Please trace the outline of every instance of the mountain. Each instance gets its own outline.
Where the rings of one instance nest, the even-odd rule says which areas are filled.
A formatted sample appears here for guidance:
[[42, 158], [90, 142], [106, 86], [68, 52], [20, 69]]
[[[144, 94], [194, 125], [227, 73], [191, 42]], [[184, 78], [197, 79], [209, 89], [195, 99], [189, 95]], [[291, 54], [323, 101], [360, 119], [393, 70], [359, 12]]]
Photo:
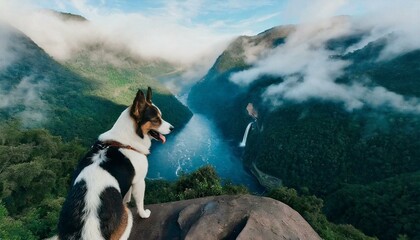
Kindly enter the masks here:
[[[64, 64], [56, 61], [30, 39], [21, 32], [7, 25], [3, 24], [0, 29], [4, 41], [5, 63], [0, 69], [0, 89], [2, 93], [2, 99], [0, 117], [3, 121], [13, 119], [20, 121], [24, 127], [44, 127], [56, 135], [61, 136], [68, 140], [77, 138], [88, 144], [102, 132], [110, 128], [123, 109], [130, 104], [137, 89], [145, 89], [149, 86], [155, 90], [154, 97], [156, 104], [160, 106], [167, 120], [179, 127], [186, 123], [191, 116], [191, 112], [166, 89], [148, 73], [144, 74], [136, 65], [118, 67], [105, 62], [98, 63], [92, 62], [85, 56], [81, 56]], [[119, 56], [123, 58], [127, 56]]]
[[133, 94], [140, 88], [145, 88], [150, 85], [153, 89], [153, 97], [154, 103], [158, 106], [173, 125], [181, 128], [192, 115], [188, 108], [182, 105], [168, 89], [157, 80], [161, 75], [165, 75], [175, 70], [174, 66], [160, 59], [147, 60], [131, 55], [128, 50], [107, 44], [98, 42], [98, 43], [87, 45], [78, 52], [73, 54], [71, 58], [62, 62], [65, 66], [74, 72], [95, 83], [95, 88], [90, 90], [90, 94], [100, 97], [108, 99], [116, 103], [126, 105], [131, 104]]
[[[324, 199], [326, 206], [333, 210], [331, 202], [357, 197], [360, 192], [370, 196], [363, 186], [374, 188], [380, 186], [396, 194], [396, 189], [404, 189], [406, 182], [398, 179], [406, 179], [405, 174], [410, 174], [420, 170], [420, 120], [417, 103], [420, 96], [420, 82], [417, 78], [420, 74], [420, 50], [411, 50], [397, 55], [391, 58], [381, 58], [381, 54], [386, 48], [394, 35], [385, 35], [372, 40], [356, 50], [347, 52], [346, 49], [358, 43], [369, 33], [362, 31], [349, 35], [332, 38], [322, 44], [315, 42], [308, 50], [313, 51], [319, 50], [325, 53], [335, 53], [327, 57], [328, 65], [322, 68], [334, 68], [334, 61], [349, 64], [342, 68], [343, 74], [336, 79], [334, 85], [346, 90], [343, 95], [354, 96], [363, 89], [362, 99], [364, 104], [355, 107], [339, 97], [332, 99], [328, 94], [334, 94], [334, 89], [316, 98], [304, 98], [305, 95], [294, 95], [293, 99], [283, 92], [283, 97], [271, 102], [266, 93], [280, 88], [294, 90], [296, 86], [302, 83], [309, 72], [296, 73], [291, 76], [268, 74], [261, 74], [253, 81], [248, 84], [237, 84], [232, 79], [233, 75], [265, 67], [260, 59], [277, 54], [277, 62], [282, 61], [280, 53], [287, 53], [287, 49], [282, 52], [279, 47], [285, 46], [289, 38], [293, 38], [299, 26], [279, 26], [252, 37], [239, 37], [227, 48], [204, 77], [191, 90], [188, 101], [191, 108], [205, 114], [215, 121], [226, 137], [239, 143], [249, 122], [253, 122], [244, 153], [245, 164], [252, 169], [255, 162], [258, 169], [282, 180], [283, 184], [297, 189], [301, 192], [315, 194]], [[405, 234], [410, 238], [416, 239], [419, 235], [412, 221], [416, 222], [420, 221], [419, 206], [414, 194], [407, 194], [405, 200], [415, 204], [410, 206], [396, 205], [402, 209], [380, 208], [379, 205], [394, 204], [394, 199], [376, 195], [359, 203], [352, 208], [351, 214], [343, 215], [338, 210], [328, 216], [333, 221], [352, 224], [368, 233], [381, 239], [393, 239]], [[394, 219], [385, 218], [368, 225], [358, 219], [370, 214], [372, 219], [381, 211], [383, 215], [396, 214]], [[249, 102], [258, 113], [258, 117], [256, 121], [247, 114], [246, 108]], [[405, 218], [405, 211], [411, 207], [415, 209], [410, 217]], [[297, 65], [301, 59], [289, 59]], [[390, 105], [396, 98], [401, 104]], [[379, 96], [387, 96], [386, 101], [380, 100]], [[368, 208], [360, 203], [369, 202]], [[323, 60], [312, 58], [314, 62]]]
[[46, 12], [49, 14], [53, 14], [65, 21], [73, 21], [84, 22], [88, 21], [86, 18], [80, 15], [64, 12], [60, 12], [53, 10], [47, 9], [41, 10]]
[[[219, 126], [229, 126], [230, 130], [224, 131], [228, 139], [240, 139], [246, 126], [249, 121], [249, 117], [243, 111], [248, 103], [253, 101], [254, 97], [258, 97], [258, 89], [250, 87], [246, 88], [241, 87], [229, 80], [230, 74], [241, 71], [250, 67], [250, 65], [246, 63], [247, 53], [257, 56], [262, 53], [265, 49], [270, 49], [284, 42], [287, 35], [294, 31], [295, 26], [286, 26], [282, 27], [276, 27], [263, 32], [255, 36], [241, 36], [234, 40], [218, 58], [212, 67], [204, 77], [196, 84], [192, 88], [189, 94], [188, 99], [189, 106], [195, 111], [199, 113], [203, 113], [212, 118], [217, 122]], [[219, 113], [229, 113], [229, 117], [214, 117], [217, 116], [225, 116]], [[235, 124], [228, 124], [233, 119], [235, 119]], [[248, 90], [252, 88], [253, 92]]]

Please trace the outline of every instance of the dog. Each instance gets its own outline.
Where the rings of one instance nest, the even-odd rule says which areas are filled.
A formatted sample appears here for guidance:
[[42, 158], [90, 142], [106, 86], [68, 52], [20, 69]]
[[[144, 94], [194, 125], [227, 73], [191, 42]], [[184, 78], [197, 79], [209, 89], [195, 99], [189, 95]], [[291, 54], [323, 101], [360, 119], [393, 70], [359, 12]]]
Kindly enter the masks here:
[[128, 239], [133, 223], [133, 216], [123, 200], [125, 196], [131, 198], [131, 189], [139, 214], [141, 218], [148, 218], [151, 213], [149, 209], [144, 209], [145, 179], [148, 168], [147, 156], [150, 152], [151, 140], [155, 139], [163, 143], [167, 140], [164, 135], [169, 134], [174, 128], [171, 124], [162, 119], [162, 113], [157, 106], [152, 103], [152, 91], [149, 86], [146, 97], [142, 91], [138, 90], [132, 105], [123, 111], [111, 129], [98, 137], [98, 141], [92, 146], [90, 150], [79, 162], [74, 174], [71, 188], [61, 210], [58, 225], [58, 240], [73, 240], [78, 239], [93, 240], [108, 239], [106, 240]]

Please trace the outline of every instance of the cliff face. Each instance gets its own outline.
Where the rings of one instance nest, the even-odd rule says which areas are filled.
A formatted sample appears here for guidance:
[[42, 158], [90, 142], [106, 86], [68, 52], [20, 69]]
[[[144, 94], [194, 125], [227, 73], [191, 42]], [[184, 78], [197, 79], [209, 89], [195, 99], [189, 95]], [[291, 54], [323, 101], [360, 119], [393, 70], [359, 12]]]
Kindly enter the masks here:
[[[385, 209], [380, 206], [395, 205], [395, 200], [389, 195], [379, 195], [365, 189], [378, 181], [393, 194], [406, 188], [402, 180], [393, 180], [397, 178], [404, 178], [403, 174], [408, 174], [420, 170], [420, 120], [418, 111], [420, 95], [420, 49], [400, 53], [392, 58], [379, 58], [393, 41], [393, 33], [372, 40], [363, 47], [350, 50], [369, 33], [362, 32], [331, 39], [312, 48], [328, 52], [328, 63], [345, 61], [349, 64], [342, 72], [330, 79], [333, 85], [347, 89], [341, 93], [332, 89], [328, 90], [328, 94], [321, 94], [315, 86], [322, 88], [328, 85], [317, 83], [305, 89], [299, 84], [308, 80], [306, 70], [296, 71], [296, 81], [292, 84], [287, 80], [291, 75], [285, 73], [263, 75], [255, 76], [253, 70], [273, 67], [273, 73], [281, 66], [281, 61], [288, 62], [292, 68], [308, 60], [305, 68], [316, 62], [320, 58], [296, 58], [284, 53], [290, 49], [288, 43], [293, 42], [294, 37], [278, 35], [270, 40], [272, 48], [264, 49], [277, 58], [268, 65], [267, 58], [250, 65], [240, 57], [257, 49], [250, 45], [241, 45], [239, 39], [226, 49], [205, 77], [193, 87], [189, 95], [189, 106], [212, 119], [228, 141], [240, 142], [247, 126], [252, 120], [247, 104], [252, 103], [254, 109], [258, 109], [258, 128], [249, 131], [243, 157], [244, 162], [249, 168], [254, 164], [262, 172], [281, 179], [283, 186], [301, 189], [324, 199], [326, 205], [331, 207], [347, 198], [352, 208], [351, 214], [344, 214], [341, 210], [329, 215], [330, 221], [351, 224], [368, 234], [377, 236], [382, 239], [396, 239], [398, 235], [417, 236], [417, 229], [408, 223], [407, 212], [411, 212], [411, 204], [401, 204], [396, 213], [391, 212], [396, 208]], [[351, 110], [346, 102], [328, 97], [337, 93], [355, 96], [362, 105]], [[250, 83], [241, 82], [238, 86], [233, 76], [249, 76]], [[328, 71], [332, 69], [327, 63], [323, 68], [318, 66], [306, 68]], [[391, 95], [396, 97], [407, 103], [397, 107]], [[358, 96], [354, 86], [367, 93]], [[370, 197], [358, 198], [360, 192], [366, 192]], [[310, 92], [315, 93], [305, 100], [301, 97]], [[273, 102], [268, 101], [267, 94], [273, 94]], [[317, 76], [311, 79], [324, 80], [328, 78]], [[409, 199], [415, 201], [414, 195], [409, 195], [404, 193]], [[353, 183], [351, 190], [342, 187]], [[363, 199], [369, 199], [368, 210]], [[381, 214], [394, 218], [378, 218]], [[310, 45], [306, 39], [301, 42]], [[405, 110], [413, 106], [413, 111]], [[374, 204], [378, 201], [384, 204]]]
[[132, 209], [134, 220], [134, 224], [130, 239], [305, 239], [309, 240], [314, 239], [321, 239], [318, 235], [304, 219], [294, 210], [288, 206], [276, 200], [269, 198], [246, 195], [240, 195], [236, 196], [226, 196], [210, 197], [146, 206], [152, 213], [149, 219], [141, 219], [136, 213], [136, 209]]

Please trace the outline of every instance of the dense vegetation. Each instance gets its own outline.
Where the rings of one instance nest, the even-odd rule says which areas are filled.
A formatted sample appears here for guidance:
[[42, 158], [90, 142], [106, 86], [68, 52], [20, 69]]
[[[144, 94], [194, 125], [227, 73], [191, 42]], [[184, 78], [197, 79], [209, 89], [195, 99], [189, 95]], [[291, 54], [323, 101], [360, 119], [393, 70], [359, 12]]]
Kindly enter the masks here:
[[[340, 223], [352, 224], [372, 236], [377, 236], [381, 239], [395, 239], [400, 235], [415, 239], [420, 238], [420, 233], [414, 224], [420, 221], [418, 199], [419, 187], [409, 192], [400, 192], [407, 187], [406, 175], [420, 170], [420, 117], [415, 113], [403, 113], [384, 108], [374, 109], [366, 107], [352, 112], [346, 111], [339, 103], [312, 100], [301, 103], [285, 102], [281, 108], [274, 109], [267, 107], [261, 99], [261, 93], [270, 85], [284, 80], [280, 77], [263, 76], [248, 87], [233, 84], [229, 79], [232, 73], [249, 68], [243, 61], [247, 46], [242, 43], [244, 39], [238, 39], [221, 55], [207, 75], [192, 89], [189, 99], [190, 106], [212, 118], [221, 129], [225, 136], [237, 142], [241, 141], [246, 125], [252, 120], [247, 114], [245, 109], [248, 103], [253, 103], [259, 112], [259, 119], [253, 127], [249, 137], [244, 156], [246, 164], [250, 166], [253, 161], [259, 169], [281, 179], [286, 186], [295, 188], [302, 192], [308, 192], [322, 198], [325, 202], [330, 220]], [[390, 60], [375, 61], [388, 39], [384, 38], [371, 43], [359, 50], [349, 54], [331, 57], [353, 61], [353, 64], [346, 68], [344, 76], [337, 80], [344, 84], [367, 78], [371, 79], [373, 86], [381, 86], [407, 97], [420, 97], [418, 76], [420, 76], [420, 50], [403, 54]], [[358, 41], [361, 35], [356, 35], [328, 42], [328, 48], [339, 48]], [[272, 44], [266, 48], [273, 47], [284, 41], [284, 35], [277, 34], [277, 38], [271, 38]], [[372, 190], [377, 187], [387, 189], [388, 193], [370, 195], [367, 189]], [[341, 208], [333, 208], [334, 202], [349, 198], [355, 201], [346, 202]], [[372, 220], [383, 216], [394, 216], [381, 219]], [[341, 215], [347, 206], [348, 214]], [[403, 196], [404, 200], [398, 201], [394, 199]], [[393, 207], [383, 208], [382, 203]], [[414, 209], [408, 215], [406, 209]], [[367, 197], [355, 198], [362, 195]]]
[[[55, 233], [60, 209], [69, 187], [73, 171], [78, 161], [83, 155], [87, 149], [77, 142], [63, 142], [61, 138], [50, 135], [46, 130], [36, 129], [22, 131], [18, 123], [10, 122], [1, 126], [0, 133], [0, 239], [39, 239], [49, 237]], [[178, 181], [173, 183], [165, 181], [148, 181], [147, 186], [146, 203], [155, 203], [226, 194], [239, 194], [248, 192], [245, 187], [232, 185], [228, 182], [223, 184], [212, 167], [204, 167], [188, 175], [182, 175]]]
[[[357, 112], [349, 113], [330, 104], [320, 103], [314, 103], [303, 105], [291, 105], [278, 110], [270, 114], [269, 120], [263, 122], [264, 130], [261, 134], [255, 132], [249, 143], [246, 157], [248, 161], [256, 161], [259, 168], [271, 174], [281, 177], [286, 185], [297, 188], [306, 187], [313, 193], [319, 196], [325, 196], [341, 187], [343, 183], [349, 183], [366, 184], [404, 173], [420, 170], [420, 133], [415, 128], [420, 121], [411, 115], [393, 114], [394, 113]], [[379, 116], [383, 126], [378, 125]]]
[[329, 222], [326, 217], [322, 212], [323, 204], [323, 200], [312, 195], [299, 195], [295, 189], [282, 187], [269, 191], [268, 196], [269, 197], [276, 199], [288, 205], [301, 214], [321, 237], [326, 240], [346, 239], [351, 240], [363, 240], [376, 239], [365, 235], [351, 225], [339, 225]]
[[418, 239], [420, 236], [420, 204], [419, 200], [420, 178], [420, 172], [418, 172], [400, 175], [367, 185], [354, 184], [348, 185], [336, 192], [330, 195], [326, 200], [325, 212], [329, 219], [334, 219], [338, 222], [350, 222], [356, 227], [371, 235], [381, 233], [377, 236], [383, 239], [393, 239], [402, 232], [411, 239]]
[[86, 150], [76, 141], [65, 143], [58, 137], [53, 137], [47, 131], [38, 129], [22, 131], [18, 123], [1, 124], [0, 133], [0, 177], [1, 181], [0, 196], [0, 239], [39, 239], [48, 237], [55, 232], [59, 212], [70, 183], [71, 174], [78, 160]]
[[[76, 165], [79, 158], [85, 153], [86, 149], [77, 142], [63, 142], [60, 137], [54, 137], [44, 130], [36, 129], [22, 131], [17, 123], [11, 123], [2, 125], [0, 131], [0, 177], [1, 181], [0, 196], [0, 239], [20, 240], [40, 239], [52, 236], [56, 233], [56, 228], [59, 212], [70, 184], [71, 174]], [[183, 175], [175, 182], [169, 182], [161, 180], [147, 181], [147, 188], [145, 200], [147, 204], [165, 202], [226, 194], [248, 194], [246, 187], [233, 185], [228, 181], [222, 181], [211, 166], [205, 166], [190, 174]], [[329, 223], [321, 212], [322, 200], [312, 197], [298, 196], [294, 190], [281, 188], [271, 192], [268, 196], [285, 202], [300, 212], [324, 239], [341, 239], [342, 235], [349, 239], [369, 239], [360, 232], [349, 226], [336, 225]]]
[[161, 203], [175, 201], [191, 199], [209, 196], [215, 196], [229, 194], [229, 195], [238, 194], [244, 194], [249, 193], [245, 186], [234, 185], [228, 180], [222, 181], [218, 176], [214, 168], [210, 166], [205, 166], [189, 174], [184, 174], [175, 182], [170, 182], [163, 180], [153, 180], [147, 182], [147, 192], [145, 202], [147, 204]]

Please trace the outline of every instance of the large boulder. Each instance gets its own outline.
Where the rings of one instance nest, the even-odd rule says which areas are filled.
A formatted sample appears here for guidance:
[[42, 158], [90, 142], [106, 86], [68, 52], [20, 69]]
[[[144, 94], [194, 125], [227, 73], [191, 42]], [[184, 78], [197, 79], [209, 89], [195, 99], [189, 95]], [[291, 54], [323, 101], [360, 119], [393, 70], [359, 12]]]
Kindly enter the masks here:
[[235, 196], [224, 196], [210, 197], [174, 202], [146, 206], [152, 213], [149, 219], [142, 219], [136, 214], [137, 210], [132, 208], [134, 219], [134, 225], [131, 234], [130, 239], [189, 239], [193, 240], [210, 239], [299, 239], [311, 240], [312, 239], [321, 239], [318, 235], [304, 219], [300, 214], [288, 206], [274, 199], [249, 195], [239, 195]]

